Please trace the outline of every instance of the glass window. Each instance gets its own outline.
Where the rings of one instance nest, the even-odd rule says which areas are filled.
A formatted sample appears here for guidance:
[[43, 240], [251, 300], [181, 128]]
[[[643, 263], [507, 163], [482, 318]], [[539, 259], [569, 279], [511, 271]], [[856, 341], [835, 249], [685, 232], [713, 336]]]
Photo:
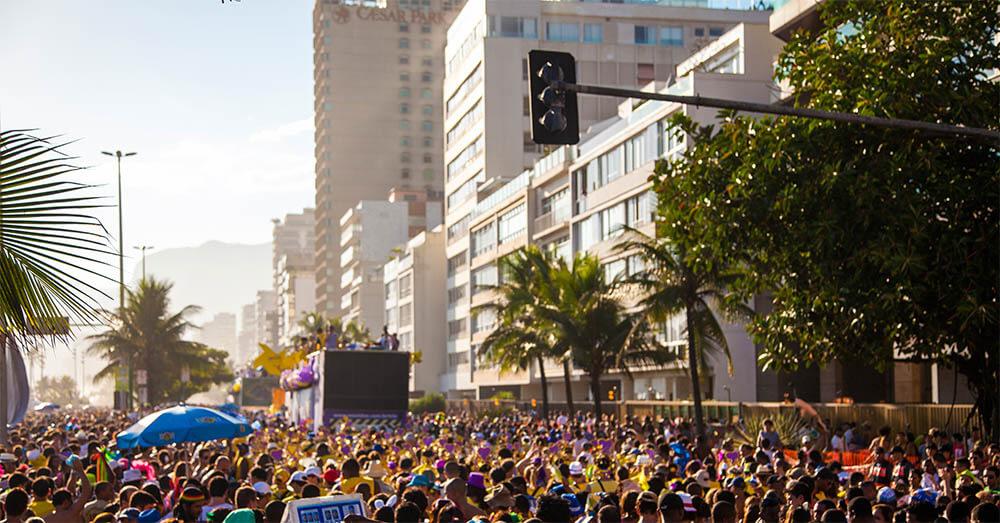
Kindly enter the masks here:
[[426, 152], [423, 156], [423, 163], [427, 164], [432, 163], [432, 155]]
[[[466, 258], [467, 252], [464, 251], [453, 257], [448, 259], [447, 266], [447, 272], [449, 276], [453, 276], [458, 271], [462, 269], [466, 266]], [[465, 220], [466, 225], [468, 224], [467, 216], [462, 220]], [[457, 225], [463, 221], [461, 220], [455, 224]]]
[[401, 103], [400, 106], [400, 113], [403, 114], [408, 114], [409, 112], [409, 104], [407, 103]]
[[694, 36], [697, 37], [704, 37], [705, 35], [705, 28], [703, 27], [698, 27], [694, 28]]
[[432, 45], [430, 40], [428, 39], [423, 39], [421, 42], [421, 47], [424, 49], [430, 49]]
[[410, 80], [410, 76], [409, 72], [405, 71], [401, 72], [400, 71], [399, 79], [400, 77], [400, 81], [408, 82]]
[[424, 120], [421, 124], [421, 127], [423, 131], [428, 132], [432, 131], [433, 127], [432, 122], [428, 120]]
[[405, 179], [409, 179], [410, 177], [410, 169], [408, 168], [402, 168], [401, 171], [401, 178]]
[[405, 147], [406, 147], [410, 146], [411, 142], [411, 140], [409, 136], [403, 136], [400, 141], [401, 145]]
[[503, 37], [530, 38], [537, 38], [537, 20], [534, 18], [529, 18], [500, 16], [499, 35]]
[[546, 22], [546, 36], [547, 40], [552, 41], [575, 42], [579, 41], [579, 24], [575, 23], [551, 22]]
[[652, 45], [656, 43], [655, 28], [656, 27], [636, 25], [634, 28], [634, 43], [642, 45]]
[[709, 30], [709, 36], [714, 37], [719, 37], [723, 35], [725, 31], [723, 27], [710, 27]]
[[423, 105], [422, 108], [422, 114], [429, 116], [433, 114], [433, 106], [431, 105]]
[[602, 211], [601, 212], [601, 238], [602, 240], [618, 236], [622, 233], [623, 227], [626, 223], [626, 206], [624, 201], [620, 203]]
[[447, 203], [449, 208], [457, 206], [469, 200], [476, 192], [477, 185], [486, 178], [482, 170], [475, 176], [474, 176], [465, 182], [447, 197]]
[[400, 129], [405, 130], [411, 129], [410, 128], [410, 124], [409, 120], [403, 119], [404, 120], [400, 120]]
[[432, 90], [428, 88], [422, 88], [421, 91], [421, 98], [426, 99], [431, 99], [433, 95]]
[[498, 220], [498, 242], [501, 244], [505, 243], [522, 234], [527, 229], [527, 222], [526, 207], [523, 202], [511, 210], [501, 215]]
[[484, 141], [482, 136], [479, 136], [477, 140], [472, 143], [464, 149], [448, 164], [447, 171], [447, 175], [449, 180], [480, 154], [484, 148]]
[[409, 64], [409, 56], [405, 55], [400, 55], [399, 58], [399, 64], [401, 65], [405, 65]]
[[458, 121], [446, 135], [446, 139], [448, 144], [460, 137], [482, 119], [484, 112], [482, 103], [480, 101], [474, 106], [464, 115]]
[[426, 34], [432, 33], [431, 32], [431, 26], [429, 25], [422, 25], [421, 28], [421, 33]]
[[480, 65], [463, 81], [448, 100], [446, 104], [447, 113], [451, 113], [459, 103], [463, 101], [468, 94], [482, 81], [482, 67]]
[[498, 285], [497, 270], [496, 265], [492, 264], [478, 269], [471, 274], [473, 293], [480, 291], [484, 287], [492, 287]]
[[408, 38], [400, 38], [398, 42], [398, 48], [403, 49], [407, 49], [410, 47], [410, 43]]
[[[453, 242], [465, 236], [468, 231], [468, 225], [472, 216], [468, 214], [447, 228], [447, 235], [449, 242]], [[464, 268], [464, 259], [465, 253], [461, 254], [462, 260], [462, 265]]]
[[591, 43], [603, 43], [603, 25], [598, 23], [588, 23], [584, 25], [584, 42]]
[[401, 87], [399, 90], [399, 96], [402, 97], [406, 98], [410, 97], [411, 93], [411, 92], [409, 87]]
[[421, 81], [427, 83], [431, 82], [432, 78], [432, 74], [429, 72], [425, 72], [421, 73]]
[[659, 41], [660, 45], [669, 46], [683, 46], [683, 28], [678, 26], [670, 26], [666, 27], [661, 27]]
[[406, 33], [410, 32], [409, 31], [409, 25], [406, 23], [400, 23], [399, 26], [399, 32]]
[[428, 57], [423, 57], [421, 61], [422, 66], [426, 67], [430, 67], [433, 63], [432, 58]]
[[625, 275], [627, 268], [627, 264], [625, 259], [620, 259], [608, 263], [603, 266], [605, 274], [605, 278], [607, 282], [612, 282]]
[[422, 137], [423, 147], [426, 147], [424, 148], [431, 147], [433, 144], [433, 138], [428, 136]]

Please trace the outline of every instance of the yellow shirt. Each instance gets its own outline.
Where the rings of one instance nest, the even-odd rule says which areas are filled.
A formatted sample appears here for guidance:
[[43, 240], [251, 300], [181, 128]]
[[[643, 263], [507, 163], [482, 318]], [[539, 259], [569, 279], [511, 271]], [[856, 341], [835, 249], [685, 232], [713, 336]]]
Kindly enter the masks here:
[[55, 510], [54, 504], [48, 500], [44, 500], [40, 501], [32, 501], [27, 507], [38, 517], [44, 517], [54, 512]]
[[346, 478], [341, 481], [340, 490], [345, 494], [354, 494], [360, 484], [365, 483], [369, 485], [369, 490], [372, 495], [376, 494], [374, 487], [374, 482], [369, 478], [359, 476], [359, 477]]

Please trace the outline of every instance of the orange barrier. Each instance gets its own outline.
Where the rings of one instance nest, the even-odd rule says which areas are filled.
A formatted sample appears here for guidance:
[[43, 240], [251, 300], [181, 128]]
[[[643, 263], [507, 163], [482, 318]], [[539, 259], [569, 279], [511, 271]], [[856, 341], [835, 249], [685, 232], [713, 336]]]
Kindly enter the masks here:
[[[859, 450], [861, 451], [827, 452], [823, 454], [824, 461], [828, 463], [833, 461], [837, 461], [844, 467], [855, 467], [869, 464], [872, 460], [871, 452], [868, 450]], [[783, 451], [786, 460], [793, 464], [798, 464], [798, 455], [796, 451], [787, 449]]]

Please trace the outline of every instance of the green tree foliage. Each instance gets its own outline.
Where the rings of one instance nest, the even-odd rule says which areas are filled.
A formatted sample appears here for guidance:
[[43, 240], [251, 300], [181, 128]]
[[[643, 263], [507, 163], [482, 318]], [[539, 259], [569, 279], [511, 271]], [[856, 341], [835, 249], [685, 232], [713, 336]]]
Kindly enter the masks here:
[[76, 406], [85, 405], [89, 403], [87, 399], [78, 395], [78, 386], [75, 380], [71, 376], [63, 375], [58, 377], [42, 376], [35, 384], [33, 390], [33, 395], [36, 400], [42, 402], [50, 402], [63, 406], [72, 405]]
[[148, 401], [152, 404], [183, 401], [193, 394], [206, 391], [213, 385], [231, 381], [234, 376], [226, 364], [227, 353], [184, 339], [185, 332], [195, 327], [185, 318], [198, 310], [195, 306], [187, 306], [175, 313], [170, 312], [169, 294], [173, 284], [151, 278], [140, 281], [137, 289], [128, 291], [125, 307], [112, 314], [112, 328], [87, 338], [91, 343], [87, 353], [106, 359], [109, 363], [94, 376], [95, 382], [116, 377], [120, 365], [127, 365], [131, 361], [134, 369], [147, 369], [147, 387]]
[[[654, 175], [664, 235], [686, 252], [686, 260], [697, 272], [735, 272], [732, 289], [745, 298], [760, 293], [771, 295], [774, 310], [751, 321], [748, 329], [763, 347], [762, 364], [785, 369], [835, 360], [858, 361], [885, 369], [893, 360], [932, 361], [956, 367], [969, 381], [987, 427], [997, 424], [1000, 326], [997, 301], [1000, 261], [1000, 166], [997, 143], [874, 127], [798, 118], [758, 119], [723, 114], [724, 122], [716, 128], [698, 128], [681, 119], [678, 126], [694, 143], [680, 160], [661, 164]], [[987, 79], [1000, 67], [997, 8], [994, 3], [955, 1], [846, 0], [819, 4], [825, 30], [818, 35], [796, 34], [779, 57], [777, 76], [793, 87], [797, 106], [992, 128], [1000, 123], [1000, 85]]]
[[688, 364], [692, 386], [696, 432], [704, 440], [705, 426], [702, 404], [701, 379], [708, 374], [708, 354], [721, 353], [728, 362], [728, 372], [732, 376], [733, 368], [729, 345], [712, 304], [729, 319], [747, 321], [753, 316], [753, 311], [728, 294], [726, 290], [731, 278], [726, 275], [706, 271], [696, 272], [686, 264], [683, 248], [676, 246], [661, 238], [652, 238], [630, 228], [624, 239], [616, 247], [617, 252], [638, 254], [644, 261], [644, 268], [625, 280], [625, 284], [638, 291], [638, 307], [647, 317], [649, 323], [662, 325], [678, 314], [684, 313], [686, 329]]

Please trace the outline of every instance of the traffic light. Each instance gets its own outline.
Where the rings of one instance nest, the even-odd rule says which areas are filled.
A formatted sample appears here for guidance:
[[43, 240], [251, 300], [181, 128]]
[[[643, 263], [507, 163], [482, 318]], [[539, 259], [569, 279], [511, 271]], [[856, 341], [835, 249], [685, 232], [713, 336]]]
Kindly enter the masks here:
[[579, 140], [579, 126], [577, 96], [576, 92], [556, 88], [550, 85], [553, 80], [576, 84], [576, 66], [574, 57], [568, 53], [550, 51], [532, 50], [528, 55], [530, 106], [530, 117], [532, 121], [532, 140], [538, 144], [577, 144]]
[[610, 401], [614, 401], [615, 399], [615, 392], [613, 389], [608, 391], [608, 398]]

